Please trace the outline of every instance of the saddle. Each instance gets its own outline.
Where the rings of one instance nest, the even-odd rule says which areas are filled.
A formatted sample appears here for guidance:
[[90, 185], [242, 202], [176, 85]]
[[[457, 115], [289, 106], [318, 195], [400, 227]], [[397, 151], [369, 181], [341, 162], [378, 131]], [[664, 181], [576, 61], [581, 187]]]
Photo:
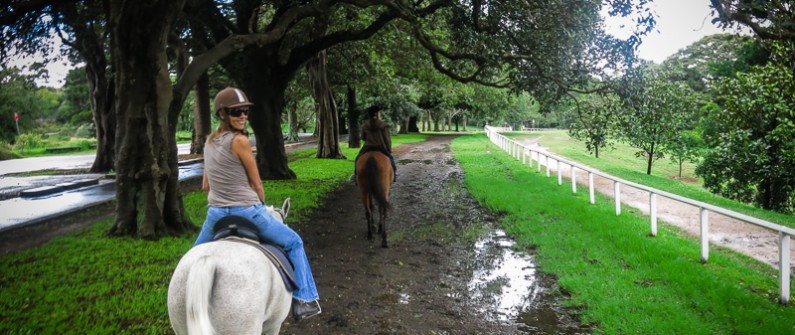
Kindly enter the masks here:
[[221, 240], [247, 244], [256, 248], [262, 252], [278, 269], [287, 290], [292, 292], [297, 289], [293, 266], [287, 257], [287, 254], [279, 247], [269, 244], [260, 242], [256, 225], [247, 219], [240, 216], [230, 215], [222, 218], [216, 222], [213, 231], [213, 241]]

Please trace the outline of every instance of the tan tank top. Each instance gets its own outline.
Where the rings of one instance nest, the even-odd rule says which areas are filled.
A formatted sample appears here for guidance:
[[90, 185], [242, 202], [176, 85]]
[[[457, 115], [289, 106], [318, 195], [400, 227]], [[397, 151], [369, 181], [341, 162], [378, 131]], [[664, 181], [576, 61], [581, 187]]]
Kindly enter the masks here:
[[208, 205], [215, 207], [249, 206], [261, 203], [258, 196], [248, 183], [248, 177], [245, 169], [241, 161], [232, 151], [232, 143], [235, 133], [227, 132], [212, 140], [208, 140], [205, 146], [204, 157], [204, 168], [207, 174], [209, 184]]

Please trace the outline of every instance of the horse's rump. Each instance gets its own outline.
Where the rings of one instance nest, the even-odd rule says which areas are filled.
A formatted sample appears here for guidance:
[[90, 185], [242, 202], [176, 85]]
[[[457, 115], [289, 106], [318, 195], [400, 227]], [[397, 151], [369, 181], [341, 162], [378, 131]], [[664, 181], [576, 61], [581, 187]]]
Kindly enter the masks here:
[[377, 202], [379, 207], [387, 209], [391, 207], [388, 201], [389, 188], [394, 177], [394, 171], [392, 170], [391, 163], [388, 156], [379, 150], [372, 150], [364, 153], [358, 160], [357, 175], [359, 185], [362, 195], [372, 196]]
[[[291, 294], [285, 287], [274, 265], [257, 249], [248, 245], [225, 241], [203, 243], [189, 250], [180, 261], [172, 277], [168, 294], [168, 309], [173, 329], [178, 334], [187, 334], [188, 326], [188, 313], [190, 309], [199, 310], [205, 308], [209, 321], [217, 334], [260, 334], [265, 326], [267, 334], [277, 333], [282, 322], [287, 316], [290, 310]], [[204, 295], [207, 300], [204, 307], [189, 307], [188, 300]], [[195, 275], [205, 277], [205, 285], [189, 285], [189, 275], [192, 271]], [[212, 276], [199, 268], [214, 268]]]

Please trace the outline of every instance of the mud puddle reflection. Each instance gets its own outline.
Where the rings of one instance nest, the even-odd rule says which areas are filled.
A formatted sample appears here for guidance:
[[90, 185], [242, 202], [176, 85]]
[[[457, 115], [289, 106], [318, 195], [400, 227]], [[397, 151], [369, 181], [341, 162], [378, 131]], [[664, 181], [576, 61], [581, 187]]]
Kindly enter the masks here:
[[476, 268], [468, 285], [469, 293], [476, 306], [487, 319], [498, 322], [513, 323], [520, 334], [587, 334], [591, 331], [577, 322], [559, 306], [557, 295], [548, 294], [554, 282], [544, 277], [537, 271], [533, 255], [514, 250], [515, 242], [500, 229], [494, 229], [491, 233], [475, 243], [475, 254], [474, 261]]

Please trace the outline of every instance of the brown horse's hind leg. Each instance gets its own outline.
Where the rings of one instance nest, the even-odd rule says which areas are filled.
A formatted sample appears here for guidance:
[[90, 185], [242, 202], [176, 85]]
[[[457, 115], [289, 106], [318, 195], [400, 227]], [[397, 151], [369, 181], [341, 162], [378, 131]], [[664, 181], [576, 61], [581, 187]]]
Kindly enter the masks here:
[[372, 241], [373, 237], [373, 233], [375, 229], [375, 224], [373, 215], [374, 209], [373, 199], [371, 195], [365, 195], [365, 200], [364, 202], [366, 219], [367, 229], [367, 239]]
[[380, 220], [379, 221], [379, 230], [381, 234], [382, 240], [382, 245], [383, 249], [388, 247], [387, 238], [386, 224], [387, 212], [387, 208], [383, 208], [379, 207]]

